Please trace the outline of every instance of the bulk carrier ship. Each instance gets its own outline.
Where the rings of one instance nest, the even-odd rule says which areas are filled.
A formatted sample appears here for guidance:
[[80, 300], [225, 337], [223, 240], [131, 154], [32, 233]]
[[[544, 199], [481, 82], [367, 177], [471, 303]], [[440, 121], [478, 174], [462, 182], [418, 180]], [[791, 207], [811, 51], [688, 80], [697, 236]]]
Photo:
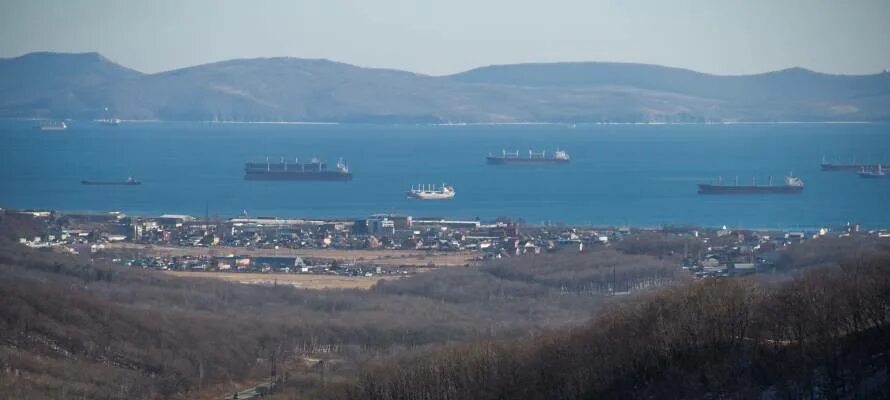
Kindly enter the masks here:
[[83, 180], [80, 182], [84, 185], [141, 185], [140, 181], [132, 177], [128, 177], [125, 181], [105, 181]]
[[864, 170], [876, 170], [879, 165], [877, 164], [865, 164], [857, 163], [854, 159], [854, 162], [849, 164], [839, 163], [835, 163], [827, 162], [823, 156], [823, 160], [820, 164], [820, 169], [823, 171], [843, 171], [858, 172]]
[[486, 159], [488, 165], [528, 165], [551, 164], [564, 164], [570, 161], [569, 155], [563, 150], [557, 149], [552, 155], [545, 152], [546, 151], [536, 152], [529, 149], [528, 156], [520, 156], [519, 151], [509, 152], [503, 149], [500, 156], [489, 154]]
[[277, 163], [271, 163], [267, 157], [265, 163], [246, 163], [244, 180], [283, 180], [306, 181], [347, 181], [352, 180], [352, 174], [347, 166], [342, 159], [339, 159], [334, 169], [328, 169], [327, 163], [316, 158], [313, 158], [308, 162], [301, 163], [297, 158], [292, 164], [283, 158]]
[[713, 184], [699, 184], [698, 194], [798, 194], [802, 192], [804, 188], [804, 184], [801, 179], [790, 175], [786, 177], [784, 185], [773, 185], [771, 176], [767, 185], [758, 185], [754, 180], [751, 185], [739, 185], [738, 179], [732, 184], [726, 184], [722, 183], [722, 179], [718, 179], [718, 182]]

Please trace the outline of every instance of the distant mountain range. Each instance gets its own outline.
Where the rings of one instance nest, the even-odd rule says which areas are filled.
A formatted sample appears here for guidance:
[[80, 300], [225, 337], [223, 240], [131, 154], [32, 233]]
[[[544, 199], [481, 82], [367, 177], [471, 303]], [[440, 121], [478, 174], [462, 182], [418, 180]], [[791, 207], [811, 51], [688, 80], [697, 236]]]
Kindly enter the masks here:
[[838, 121], [890, 121], [890, 73], [851, 76], [823, 74], [799, 68], [746, 76], [721, 76], [653, 65], [591, 62], [501, 65], [479, 68], [449, 76], [436, 77], [395, 70], [364, 68], [326, 60], [287, 58], [238, 59], [147, 75], [117, 64], [96, 53], [68, 54], [43, 52], [0, 60], [0, 117], [13, 118], [25, 117], [87, 119], [102, 118], [219, 121], [413, 122], [425, 123], [574, 122]]

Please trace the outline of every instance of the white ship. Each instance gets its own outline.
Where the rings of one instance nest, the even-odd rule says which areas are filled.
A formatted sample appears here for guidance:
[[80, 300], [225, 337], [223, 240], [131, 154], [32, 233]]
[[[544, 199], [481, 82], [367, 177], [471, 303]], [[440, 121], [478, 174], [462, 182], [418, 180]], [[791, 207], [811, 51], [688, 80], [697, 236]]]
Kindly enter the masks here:
[[96, 119], [95, 122], [106, 125], [112, 125], [117, 126], [115, 125], [120, 125], [121, 121], [120, 119], [116, 118], [102, 118], [100, 119]]
[[453, 187], [443, 184], [440, 189], [433, 185], [420, 185], [414, 186], [407, 192], [407, 196], [409, 199], [428, 200], [445, 200], [453, 198], [455, 195], [455, 191]]
[[37, 126], [40, 130], [45, 131], [58, 131], [67, 129], [67, 125], [63, 120], [58, 122], [44, 122]]

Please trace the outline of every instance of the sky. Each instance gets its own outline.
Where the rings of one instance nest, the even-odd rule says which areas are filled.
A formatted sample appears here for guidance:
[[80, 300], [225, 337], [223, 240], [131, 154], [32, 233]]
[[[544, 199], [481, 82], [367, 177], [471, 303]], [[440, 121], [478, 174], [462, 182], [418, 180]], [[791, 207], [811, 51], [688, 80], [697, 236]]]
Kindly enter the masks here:
[[686, 68], [714, 74], [751, 74], [798, 66], [822, 72], [850, 74], [876, 73], [890, 68], [890, 0], [539, 0], [327, 0], [311, 1], [289, 0], [144, 0], [0, 0], [0, 57], [13, 57], [35, 51], [80, 52], [96, 51], [125, 66], [150, 73], [234, 58], [275, 57], [325, 58], [361, 66], [391, 68], [433, 75], [446, 75], [485, 65], [528, 62], [595, 61], [637, 62]]

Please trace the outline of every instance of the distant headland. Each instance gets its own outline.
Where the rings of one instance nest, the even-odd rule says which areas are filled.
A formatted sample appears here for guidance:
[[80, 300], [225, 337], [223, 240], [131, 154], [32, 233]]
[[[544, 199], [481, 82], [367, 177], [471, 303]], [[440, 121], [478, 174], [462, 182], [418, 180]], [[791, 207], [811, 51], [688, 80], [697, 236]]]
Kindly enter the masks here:
[[0, 60], [0, 118], [101, 119], [244, 122], [307, 121], [341, 123], [419, 123], [442, 124], [486, 123], [673, 123], [890, 121], [890, 72], [867, 75], [831, 75], [798, 68], [751, 75], [723, 76], [655, 65], [595, 62], [519, 64], [482, 67], [447, 76], [431, 76], [396, 70], [367, 68], [321, 59], [279, 58], [238, 59], [149, 74], [126, 68], [96, 53], [58, 53], [40, 52]]

